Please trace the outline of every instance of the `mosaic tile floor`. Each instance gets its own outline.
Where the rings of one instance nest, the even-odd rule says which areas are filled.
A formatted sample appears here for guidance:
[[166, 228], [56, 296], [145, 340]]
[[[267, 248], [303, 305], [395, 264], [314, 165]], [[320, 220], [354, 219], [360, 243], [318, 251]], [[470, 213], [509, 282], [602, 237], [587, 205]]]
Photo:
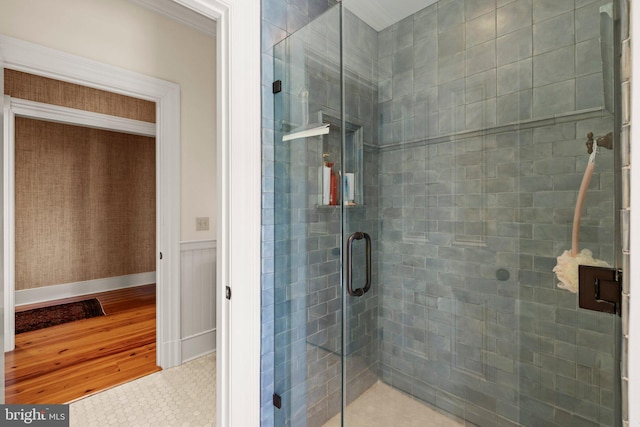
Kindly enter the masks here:
[[215, 353], [211, 353], [177, 367], [161, 371], [77, 401], [70, 404], [70, 427], [105, 427], [109, 426], [120, 427], [204, 427], [215, 426], [215, 386], [216, 382], [215, 363]]
[[[346, 425], [353, 427], [386, 427], [391, 426], [414, 427], [456, 427], [464, 424], [446, 416], [417, 401], [397, 390], [381, 382], [377, 382], [347, 407]], [[340, 426], [340, 416], [339, 414], [326, 423], [323, 427], [335, 427]]]
[[[70, 427], [211, 427], [215, 426], [215, 352], [189, 362], [181, 366], [161, 371], [83, 399], [70, 404]], [[383, 383], [378, 382], [365, 392], [354, 402], [349, 405], [347, 411], [347, 424], [351, 427], [385, 427], [392, 426], [413, 427], [455, 427], [463, 424], [438, 412]], [[327, 422], [323, 427], [333, 427], [340, 426], [339, 414]]]

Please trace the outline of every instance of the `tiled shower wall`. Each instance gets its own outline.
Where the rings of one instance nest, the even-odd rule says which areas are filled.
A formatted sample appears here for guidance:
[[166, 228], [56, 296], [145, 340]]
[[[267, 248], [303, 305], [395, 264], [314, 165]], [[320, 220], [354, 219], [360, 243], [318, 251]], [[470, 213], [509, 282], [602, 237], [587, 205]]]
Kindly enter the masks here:
[[[613, 116], [606, 110], [600, 40], [601, 8], [608, 2], [492, 1], [442, 1], [379, 33], [380, 184], [381, 370], [382, 380], [479, 425], [611, 425], [614, 421], [616, 382], [616, 317], [579, 310], [576, 295], [557, 289], [553, 270], [557, 256], [570, 247], [573, 209], [588, 156], [584, 147], [587, 131], [601, 136], [614, 130]], [[598, 173], [589, 189], [580, 235], [581, 248], [590, 248], [595, 257], [614, 262], [613, 154], [604, 150], [596, 160]]]
[[474, 130], [603, 106], [603, 81], [600, 50], [600, 7], [611, 2], [587, 0], [575, 1], [514, 0], [442, 0], [379, 33], [379, 57], [381, 145]]
[[[576, 197], [587, 153], [576, 135], [585, 130], [608, 130], [613, 122], [607, 118], [588, 118], [479, 136], [459, 136], [451, 140], [380, 152], [380, 183], [381, 235], [380, 268], [382, 349], [381, 380], [478, 425], [611, 425], [614, 407], [615, 317], [578, 310], [576, 295], [556, 288], [556, 280], [552, 272], [555, 256], [570, 248], [570, 228]], [[587, 197], [589, 206], [582, 220], [581, 247], [593, 250], [596, 257], [612, 261], [612, 153], [603, 153]]]

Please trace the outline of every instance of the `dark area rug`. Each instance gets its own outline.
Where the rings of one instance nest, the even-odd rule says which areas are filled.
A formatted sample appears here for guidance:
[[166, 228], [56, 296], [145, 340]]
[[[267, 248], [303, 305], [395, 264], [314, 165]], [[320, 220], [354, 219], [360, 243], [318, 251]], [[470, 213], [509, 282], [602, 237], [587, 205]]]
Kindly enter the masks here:
[[18, 334], [45, 328], [70, 322], [105, 315], [100, 302], [95, 298], [86, 300], [18, 312], [15, 315], [15, 333]]

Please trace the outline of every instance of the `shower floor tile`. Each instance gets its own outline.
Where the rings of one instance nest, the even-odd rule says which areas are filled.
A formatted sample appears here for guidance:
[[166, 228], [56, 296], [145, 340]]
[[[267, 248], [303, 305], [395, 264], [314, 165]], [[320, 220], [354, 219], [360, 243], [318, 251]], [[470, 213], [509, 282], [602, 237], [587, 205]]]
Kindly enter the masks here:
[[[392, 426], [413, 427], [457, 427], [465, 424], [454, 419], [448, 417], [432, 409], [428, 406], [381, 382], [377, 382], [357, 399], [347, 406], [345, 427], [385, 427]], [[335, 427], [340, 426], [340, 413], [326, 423], [322, 427]]]

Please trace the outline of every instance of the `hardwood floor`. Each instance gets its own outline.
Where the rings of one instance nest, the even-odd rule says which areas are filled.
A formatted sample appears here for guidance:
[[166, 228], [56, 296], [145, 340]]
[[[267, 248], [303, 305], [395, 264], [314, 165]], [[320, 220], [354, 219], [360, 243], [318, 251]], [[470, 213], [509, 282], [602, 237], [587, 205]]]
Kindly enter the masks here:
[[[5, 354], [5, 403], [10, 404], [67, 403], [160, 370], [156, 365], [156, 321], [155, 284], [132, 288], [65, 299], [54, 304], [87, 299], [92, 297], [99, 298], [106, 315], [16, 335], [16, 349]], [[19, 307], [15, 311], [30, 309], [53, 304], [49, 303]]]

